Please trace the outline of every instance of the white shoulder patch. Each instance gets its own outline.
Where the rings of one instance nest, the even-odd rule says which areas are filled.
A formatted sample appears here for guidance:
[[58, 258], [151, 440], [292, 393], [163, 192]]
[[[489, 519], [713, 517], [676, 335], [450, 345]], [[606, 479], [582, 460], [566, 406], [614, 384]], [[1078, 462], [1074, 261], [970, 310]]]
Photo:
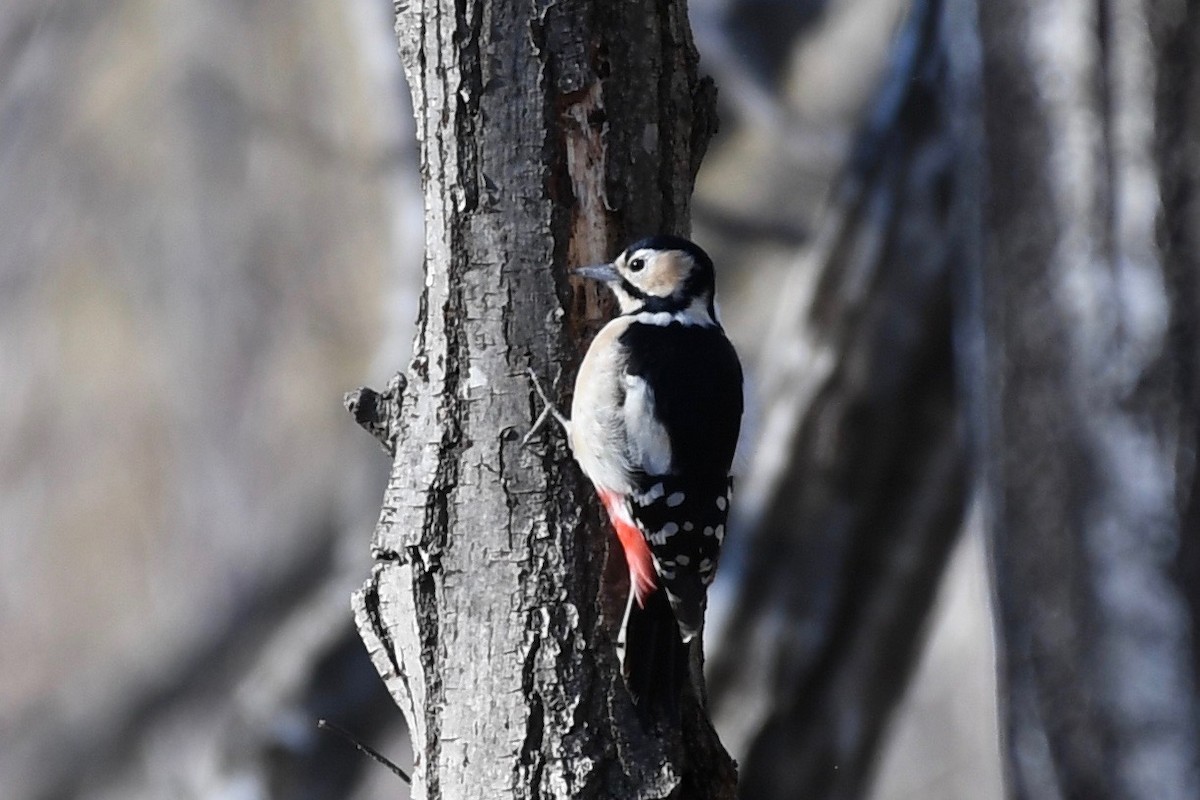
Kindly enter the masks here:
[[624, 419], [628, 450], [632, 464], [637, 468], [650, 475], [662, 475], [670, 472], [672, 456], [669, 436], [664, 426], [659, 422], [655, 413], [653, 393], [648, 383], [641, 377], [626, 375], [624, 379], [625, 387]]

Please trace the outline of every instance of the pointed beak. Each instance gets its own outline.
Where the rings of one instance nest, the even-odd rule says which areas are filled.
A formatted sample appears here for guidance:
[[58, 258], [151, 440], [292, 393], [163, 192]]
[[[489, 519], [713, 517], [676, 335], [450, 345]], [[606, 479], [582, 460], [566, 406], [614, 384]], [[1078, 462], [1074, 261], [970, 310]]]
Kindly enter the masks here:
[[582, 267], [573, 270], [574, 274], [586, 278], [607, 283], [617, 281], [620, 276], [613, 264], [609, 263]]

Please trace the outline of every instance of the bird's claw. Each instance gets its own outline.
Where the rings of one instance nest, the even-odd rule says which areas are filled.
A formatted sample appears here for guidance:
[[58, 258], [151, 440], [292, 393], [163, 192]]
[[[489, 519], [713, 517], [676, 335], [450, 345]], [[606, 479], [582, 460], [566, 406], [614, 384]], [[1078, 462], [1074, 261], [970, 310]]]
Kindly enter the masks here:
[[521, 441], [521, 447], [527, 446], [531, 439], [535, 436], [552, 416], [560, 424], [565, 432], [569, 430], [569, 421], [556, 407], [541, 384], [540, 380], [532, 368], [527, 368], [527, 373], [535, 390], [544, 404], [542, 411], [530, 429]]

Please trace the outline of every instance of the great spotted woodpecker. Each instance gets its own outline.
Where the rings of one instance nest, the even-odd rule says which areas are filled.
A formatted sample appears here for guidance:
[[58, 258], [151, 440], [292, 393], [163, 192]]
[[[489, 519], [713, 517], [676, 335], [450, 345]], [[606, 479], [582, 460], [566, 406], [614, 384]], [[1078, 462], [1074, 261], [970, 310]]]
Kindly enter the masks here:
[[631, 589], [619, 639], [626, 682], [640, 711], [676, 710], [688, 669], [687, 647], [702, 628], [707, 590], [715, 576], [729, 512], [732, 463], [743, 411], [742, 370], [735, 351], [716, 318], [714, 270], [710, 257], [692, 241], [674, 236], [656, 236], [634, 243], [609, 264], [580, 268], [577, 275], [604, 282], [616, 295], [621, 312], [596, 335], [579, 369], [569, 421], [556, 412], [538, 385], [548, 409], [566, 429], [575, 458], [596, 489], [621, 544], [629, 570]]

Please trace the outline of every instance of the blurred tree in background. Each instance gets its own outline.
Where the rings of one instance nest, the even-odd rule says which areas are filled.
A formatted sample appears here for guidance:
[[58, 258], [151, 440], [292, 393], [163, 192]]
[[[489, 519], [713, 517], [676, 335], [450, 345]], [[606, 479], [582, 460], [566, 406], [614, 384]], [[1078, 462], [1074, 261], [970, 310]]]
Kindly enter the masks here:
[[969, 274], [963, 305], [968, 347], [964, 381], [975, 393], [967, 419], [979, 437], [984, 492], [990, 509], [999, 626], [1005, 643], [1002, 704], [1013, 795], [1023, 798], [1192, 798], [1200, 796], [1200, 655], [1195, 634], [1200, 630], [1200, 495], [1195, 462], [1200, 431], [1200, 252], [1196, 247], [1200, 120], [1200, 17], [1194, 4], [1155, 2], [1058, 3], [1006, 0], [979, 5], [979, 106], [970, 154], [978, 193], [975, 255], [981, 267]]
[[[1200, 559], [1197, 506], [1197, 178], [1199, 20], [1185, 1], [692, 0], [690, 11], [703, 71], [717, 78], [721, 127], [697, 178], [692, 232], [718, 262], [722, 317], [749, 370], [736, 522], [709, 613], [710, 707], [722, 741], [741, 766], [742, 797], [979, 798], [1027, 798], [1197, 798]], [[6, 797], [404, 797], [405, 786], [313, 726], [325, 715], [410, 765], [399, 716], [354, 632], [347, 598], [369, 570], [368, 538], [387, 468], [375, 445], [344, 418], [339, 393], [405, 369], [421, 281], [422, 213], [412, 121], [386, 2], [8, 2], [0, 12], [0, 660], [0, 781]], [[1000, 657], [994, 658], [984, 552], [990, 555]]]
[[413, 191], [411, 114], [396, 70], [387, 9], [374, 3], [112, 2], [47, 3], [17, 0], [0, 9], [0, 361], [0, 531], [0, 638], [0, 782], [7, 797], [201, 797], [261, 782], [297, 796], [342, 796], [361, 759], [311, 728], [315, 713], [355, 721], [367, 734], [391, 720], [386, 697], [349, 626], [347, 598], [369, 563], [361, 534], [370, 528], [383, 479], [375, 448], [345, 423], [338, 396], [380, 357], [390, 365], [405, 355], [407, 332], [384, 321], [415, 316], [414, 270], [420, 259], [420, 205]]

